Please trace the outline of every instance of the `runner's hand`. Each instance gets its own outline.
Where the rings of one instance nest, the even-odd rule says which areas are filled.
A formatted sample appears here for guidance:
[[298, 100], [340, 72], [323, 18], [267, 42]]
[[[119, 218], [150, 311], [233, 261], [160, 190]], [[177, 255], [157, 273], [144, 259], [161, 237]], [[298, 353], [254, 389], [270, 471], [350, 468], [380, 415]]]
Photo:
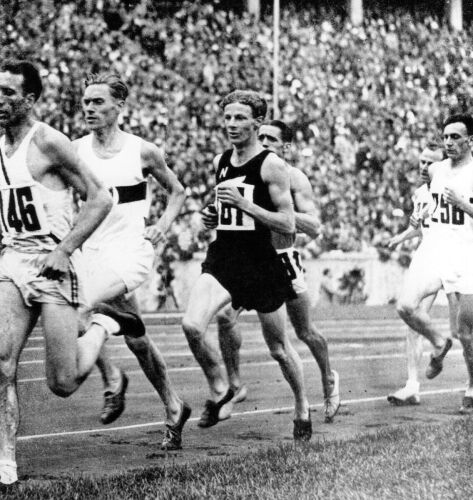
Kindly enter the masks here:
[[223, 203], [242, 209], [247, 201], [241, 194], [237, 187], [233, 186], [223, 186], [217, 188], [217, 192], [218, 200]]
[[164, 232], [158, 224], [146, 227], [144, 237], [151, 242], [153, 246], [156, 246], [158, 243], [166, 241], [166, 238]]
[[218, 223], [218, 215], [214, 205], [208, 205], [208, 206], [204, 208], [201, 212], [202, 217], [202, 221], [204, 225], [207, 229], [213, 229], [217, 227]]
[[47, 256], [42, 265], [38, 274], [38, 276], [42, 276], [48, 279], [53, 280], [62, 281], [69, 271], [70, 263], [70, 259], [68, 254], [60, 248], [57, 248], [50, 252]]

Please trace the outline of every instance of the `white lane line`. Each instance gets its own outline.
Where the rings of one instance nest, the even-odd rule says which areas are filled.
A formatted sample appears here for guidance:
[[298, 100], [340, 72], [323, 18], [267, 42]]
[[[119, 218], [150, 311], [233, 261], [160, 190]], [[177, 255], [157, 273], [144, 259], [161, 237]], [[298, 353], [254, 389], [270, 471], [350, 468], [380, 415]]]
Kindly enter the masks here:
[[[330, 358], [331, 362], [342, 361], [360, 361], [386, 359], [396, 359], [405, 358], [405, 354], [397, 353], [391, 354], [379, 354], [369, 355], [347, 356], [331, 356]], [[241, 366], [247, 368], [257, 366], [266, 366], [277, 365], [277, 361], [262, 361], [260, 362], [251, 362], [241, 363]], [[168, 368], [168, 372], [173, 373], [200, 371], [202, 369], [198, 366], [189, 366], [191, 367]], [[29, 378], [19, 379], [16, 383], [28, 383], [45, 381], [46, 377], [38, 377], [36, 378]], [[449, 352], [449, 356], [455, 355], [456, 356], [462, 355], [463, 351], [460, 349], [451, 349]], [[143, 372], [140, 368], [139, 370], [131, 370], [126, 372], [128, 375], [143, 374]], [[302, 359], [303, 364], [315, 363], [315, 359]], [[88, 378], [93, 378], [100, 377], [100, 374], [96, 373], [92, 373]], [[123, 358], [113, 357], [114, 360]], [[133, 355], [130, 359], [135, 359]]]
[[[192, 353], [190, 350], [185, 352], [180, 351], [176, 352], [169, 352], [163, 351], [162, 354], [165, 358], [183, 358], [192, 357]], [[249, 356], [259, 354], [269, 354], [268, 349], [266, 348], [260, 348], [262, 349], [240, 350], [240, 356]], [[37, 360], [20, 361], [18, 366], [24, 366], [39, 365], [44, 364], [44, 359], [39, 359]], [[132, 360], [137, 358], [132, 354], [128, 355], [122, 356], [113, 356], [109, 358], [114, 361], [121, 360]], [[345, 349], [349, 347], [357, 349], [364, 347], [364, 344], [348, 344], [342, 347]], [[303, 350], [304, 345], [296, 345], [295, 347], [299, 354], [301, 350]], [[331, 355], [331, 359], [335, 359], [335, 357]], [[396, 340], [395, 343], [399, 343]], [[332, 347], [332, 352], [334, 350]]]
[[[83, 430], [41, 434], [22, 436], [18, 437], [18, 441], [29, 441], [37, 439], [60, 437], [98, 433], [102, 434], [106, 432], [112, 432], [151, 427], [165, 425], [164, 421], [150, 422], [125, 426], [88, 429]], [[256, 415], [278, 412], [293, 411], [293, 406], [286, 407], [272, 408], [231, 413], [233, 417]], [[386, 400], [386, 395], [373, 397], [347, 400], [342, 400], [342, 405], [355, 404], [360, 404]], [[466, 389], [462, 386], [461, 388], [433, 390], [421, 392], [420, 395], [426, 396], [461, 392]], [[323, 402], [319, 404], [311, 405], [311, 409], [323, 406]], [[189, 422], [199, 421], [198, 417], [189, 418]]]

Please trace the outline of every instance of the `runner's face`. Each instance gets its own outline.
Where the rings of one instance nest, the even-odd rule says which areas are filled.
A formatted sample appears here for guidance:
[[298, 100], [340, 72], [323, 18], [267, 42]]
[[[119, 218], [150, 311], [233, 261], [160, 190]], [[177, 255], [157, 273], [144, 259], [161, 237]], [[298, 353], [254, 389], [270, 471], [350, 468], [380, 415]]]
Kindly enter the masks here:
[[444, 146], [448, 157], [454, 160], [460, 160], [470, 153], [470, 138], [467, 132], [467, 129], [465, 124], [461, 122], [456, 122], [448, 125], [444, 128], [443, 137]]
[[421, 174], [432, 164], [436, 162], [442, 161], [443, 157], [441, 150], [433, 150], [426, 147], [422, 152], [419, 158], [419, 169]]
[[34, 100], [31, 95], [25, 96], [23, 89], [23, 76], [6, 72], [0, 72], [0, 126], [11, 126], [18, 123], [27, 116], [31, 104]]
[[234, 145], [243, 145], [251, 140], [255, 135], [255, 133], [259, 124], [259, 120], [253, 118], [253, 113], [251, 108], [249, 105], [238, 103], [231, 103], [224, 107], [224, 122], [227, 135], [230, 141]]
[[258, 139], [261, 144], [264, 148], [269, 150], [275, 153], [279, 156], [282, 157], [284, 153], [284, 147], [285, 145], [281, 137], [281, 131], [278, 127], [270, 125], [262, 125], [259, 129], [258, 135]]
[[89, 130], [97, 130], [113, 126], [116, 122], [122, 109], [124, 102], [114, 98], [111, 94], [108, 85], [104, 84], [92, 84], [86, 88], [82, 100], [82, 104], [85, 120]]

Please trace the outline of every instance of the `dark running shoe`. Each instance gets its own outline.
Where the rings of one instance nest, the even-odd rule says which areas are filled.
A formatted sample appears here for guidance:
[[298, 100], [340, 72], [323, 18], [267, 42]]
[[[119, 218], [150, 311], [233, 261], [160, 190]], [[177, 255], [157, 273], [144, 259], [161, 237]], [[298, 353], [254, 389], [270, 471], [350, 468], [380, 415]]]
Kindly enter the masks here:
[[295, 441], [310, 441], [312, 434], [312, 424], [309, 410], [309, 419], [305, 420], [297, 419], [293, 421], [294, 425], [293, 432], [293, 436]]
[[216, 425], [220, 421], [219, 416], [220, 409], [233, 398], [234, 394], [233, 389], [229, 389], [225, 395], [219, 402], [215, 402], [211, 400], [207, 400], [205, 403], [204, 410], [197, 424], [199, 427], [204, 428], [210, 427]]
[[108, 316], [117, 322], [120, 326], [120, 330], [112, 335], [118, 336], [126, 334], [131, 337], [136, 338], [143, 336], [145, 333], [145, 325], [139, 316], [132, 312], [127, 312], [121, 311], [105, 303], [100, 303], [94, 308], [93, 312]]
[[121, 372], [121, 388], [115, 393], [108, 391], [105, 392], [104, 397], [104, 406], [100, 418], [102, 424], [106, 425], [112, 423], [122, 414], [125, 408], [125, 395], [128, 385], [129, 380], [125, 373]]
[[443, 367], [443, 360], [448, 352], [452, 346], [452, 338], [447, 338], [445, 342], [444, 346], [441, 351], [437, 356], [431, 355], [431, 358], [425, 374], [427, 379], [432, 379], [436, 377], [442, 371]]
[[174, 450], [178, 450], [182, 448], [181, 442], [182, 440], [182, 430], [185, 424], [189, 418], [192, 411], [190, 406], [185, 402], [183, 402], [182, 411], [178, 421], [175, 425], [170, 425], [166, 424], [166, 429], [164, 437], [162, 442], [161, 449], [169, 451]]
[[473, 414], [473, 397], [465, 396], [462, 401], [462, 405], [459, 410], [460, 415], [461, 414], [468, 415]]

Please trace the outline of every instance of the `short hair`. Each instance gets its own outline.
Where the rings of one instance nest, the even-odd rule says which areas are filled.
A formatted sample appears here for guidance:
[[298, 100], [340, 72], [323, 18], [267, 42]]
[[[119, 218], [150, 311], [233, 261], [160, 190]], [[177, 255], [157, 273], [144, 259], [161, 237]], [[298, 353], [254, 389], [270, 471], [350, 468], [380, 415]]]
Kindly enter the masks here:
[[38, 69], [31, 63], [29, 61], [23, 60], [10, 59], [0, 63], [0, 70], [4, 72], [9, 72], [16, 75], [23, 75], [23, 82], [22, 87], [24, 94], [28, 94], [32, 93], [34, 95], [35, 103], [39, 98], [43, 89], [42, 81]]
[[442, 143], [435, 139], [430, 139], [426, 144], [424, 149], [428, 149], [435, 152], [439, 150], [442, 154], [442, 158], [445, 159], [446, 157], [446, 152], [444, 147]]
[[443, 123], [443, 129], [448, 125], [454, 123], [463, 123], [467, 130], [467, 135], [473, 135], [473, 117], [469, 114], [455, 114], [449, 116]]
[[109, 86], [111, 96], [116, 99], [125, 101], [129, 94], [128, 87], [118, 74], [109, 72], [107, 73], [100, 73], [92, 74], [88, 75], [85, 81], [85, 87], [92, 85], [98, 85], [103, 84]]
[[265, 99], [261, 95], [254, 91], [239, 90], [235, 90], [229, 94], [224, 97], [220, 104], [221, 108], [224, 109], [228, 105], [234, 103], [239, 103], [244, 105], [248, 105], [252, 111], [253, 118], [265, 118], [267, 111], [267, 104]]
[[268, 125], [276, 127], [281, 131], [281, 138], [284, 143], [288, 143], [292, 142], [294, 135], [292, 128], [290, 127], [284, 122], [280, 120], [271, 120], [268, 124]]

